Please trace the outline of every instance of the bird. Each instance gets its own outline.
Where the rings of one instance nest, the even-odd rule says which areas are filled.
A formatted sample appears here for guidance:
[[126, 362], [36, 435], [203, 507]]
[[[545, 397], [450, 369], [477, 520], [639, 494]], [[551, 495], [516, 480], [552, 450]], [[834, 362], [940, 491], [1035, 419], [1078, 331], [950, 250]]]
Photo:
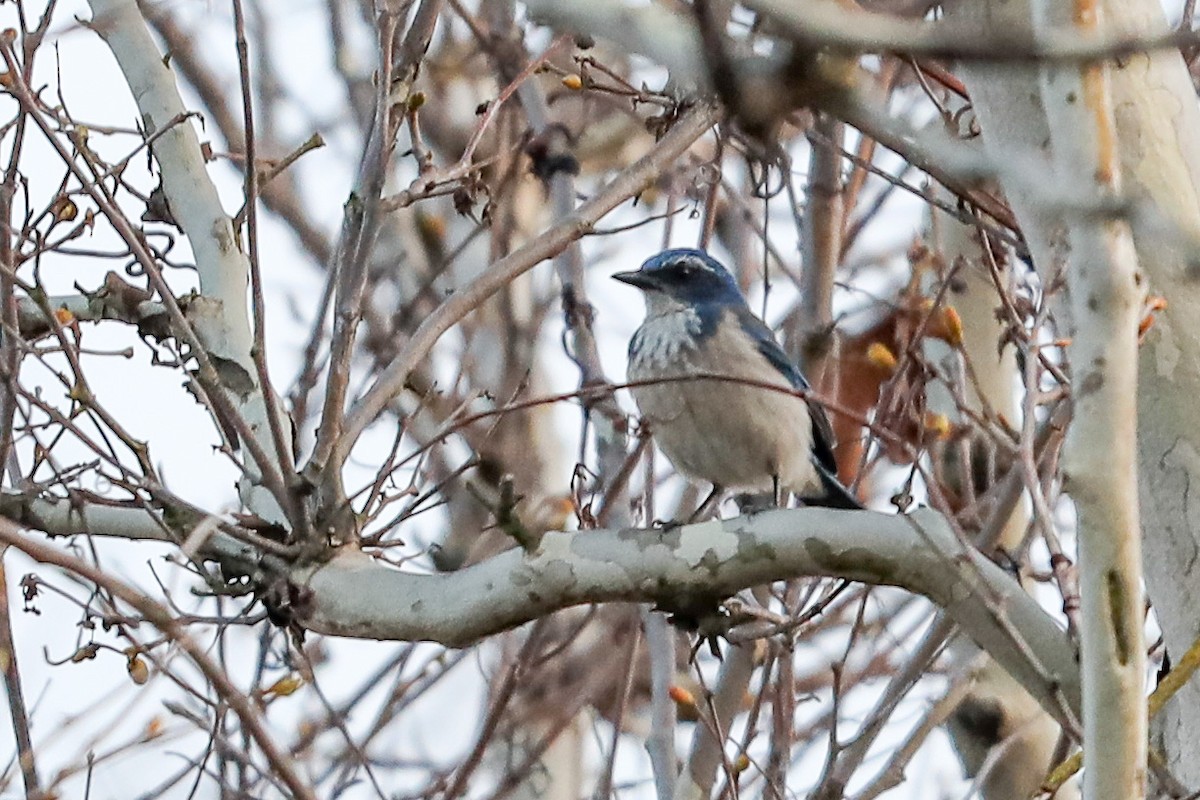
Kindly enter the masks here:
[[629, 340], [627, 373], [633, 397], [660, 450], [684, 477], [712, 484], [713, 489], [701, 510], [731, 491], [759, 495], [770, 492], [776, 506], [783, 505], [789, 492], [805, 505], [857, 510], [863, 506], [836, 477], [837, 467], [832, 448], [832, 430], [824, 409], [806, 396], [811, 385], [784, 352], [767, 324], [753, 313], [732, 274], [704, 250], [681, 248], [664, 250], [645, 261], [639, 270], [615, 273], [612, 278], [641, 290], [646, 306], [645, 320]]

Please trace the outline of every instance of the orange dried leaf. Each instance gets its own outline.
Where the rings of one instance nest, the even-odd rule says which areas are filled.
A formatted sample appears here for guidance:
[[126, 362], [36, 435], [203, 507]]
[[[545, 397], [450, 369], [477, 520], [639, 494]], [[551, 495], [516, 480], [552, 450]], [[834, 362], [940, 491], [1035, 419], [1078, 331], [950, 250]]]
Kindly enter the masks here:
[[150, 718], [144, 733], [144, 738], [149, 739], [157, 738], [165, 731], [165, 726], [161, 718], [157, 716]]
[[898, 365], [898, 361], [895, 355], [889, 347], [882, 342], [877, 341], [870, 344], [866, 351], [866, 357], [871, 364], [890, 373], [895, 371]]
[[933, 434], [939, 439], [943, 439], [949, 436], [952, 431], [952, 424], [949, 418], [944, 414], [932, 412], [927, 412], [924, 420], [926, 431]]
[[416, 215], [416, 219], [420, 232], [422, 236], [437, 243], [443, 242], [446, 236], [447, 230], [446, 220], [441, 215], [428, 213], [420, 210]]
[[963, 342], [963, 325], [961, 317], [953, 307], [946, 306], [941, 309], [941, 329], [943, 334], [943, 338], [952, 346], [961, 346]]
[[562, 85], [570, 90], [577, 91], [583, 89], [583, 82], [581, 76], [574, 74], [566, 75], [562, 80]]
[[732, 765], [732, 769], [735, 774], [740, 774], [749, 768], [751, 764], [749, 757], [744, 753], [740, 753], [735, 759]]
[[73, 313], [68, 309], [64, 307], [59, 308], [54, 310], [55, 319], [59, 322], [60, 325], [67, 326], [71, 325], [76, 319]]
[[303, 685], [304, 681], [299, 675], [290, 675], [278, 680], [263, 692], [263, 696], [270, 696], [283, 697], [291, 695]]
[[941, 340], [953, 346], [961, 346], [963, 339], [963, 326], [961, 318], [956, 310], [949, 306], [943, 306], [935, 309], [933, 301], [925, 297], [919, 305], [920, 314], [929, 316], [924, 335], [931, 338]]

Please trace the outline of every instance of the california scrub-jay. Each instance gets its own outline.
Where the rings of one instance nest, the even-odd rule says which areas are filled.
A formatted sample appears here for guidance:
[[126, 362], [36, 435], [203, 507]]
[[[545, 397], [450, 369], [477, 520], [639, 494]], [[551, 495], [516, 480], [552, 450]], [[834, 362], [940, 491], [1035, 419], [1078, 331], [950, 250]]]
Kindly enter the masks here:
[[[713, 483], [713, 498], [719, 498], [723, 490], [773, 494], [777, 504], [790, 491], [806, 504], [838, 508], [862, 508], [852, 494], [836, 480], [836, 464], [831, 447], [832, 432], [824, 410], [807, 399], [764, 387], [775, 386], [790, 390], [810, 390], [809, 383], [783, 352], [767, 325], [751, 311], [733, 276], [704, 250], [671, 248], [652, 257], [638, 271], [615, 273], [614, 278], [642, 290], [646, 305], [646, 319], [631, 339], [628, 352], [628, 375], [635, 400], [661, 450], [682, 475]], [[724, 380], [687, 377], [704, 375], [728, 378]]]

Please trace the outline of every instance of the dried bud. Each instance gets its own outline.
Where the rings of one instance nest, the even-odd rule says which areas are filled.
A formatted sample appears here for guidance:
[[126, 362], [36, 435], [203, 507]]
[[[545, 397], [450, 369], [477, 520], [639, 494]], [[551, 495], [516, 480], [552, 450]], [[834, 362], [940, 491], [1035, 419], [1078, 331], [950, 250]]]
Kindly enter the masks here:
[[1140, 344], [1153, 326], [1157, 312], [1167, 309], [1167, 302], [1165, 298], [1160, 296], [1151, 296], [1146, 299], [1144, 310], [1144, 314], [1139, 324], [1138, 331], [1138, 340]]
[[132, 681], [139, 686], [146, 684], [150, 676], [148, 667], [145, 660], [136, 654], [128, 658], [127, 663], [127, 671]]
[[567, 88], [574, 91], [580, 91], [583, 87], [583, 82], [581, 76], [573, 73], [562, 78], [562, 85]]
[[83, 661], [95, 659], [100, 647], [96, 644], [92, 643], [79, 648], [71, 657], [70, 661], [73, 663], [82, 663]]
[[696, 706], [695, 698], [690, 691], [677, 685], [673, 685], [669, 687], [668, 693], [670, 697], [677, 705], [692, 708]]
[[66, 196], [59, 196], [52, 204], [50, 209], [56, 221], [56, 222], [71, 221], [77, 217], [78, 212], [78, 208], [74, 201]]
[[91, 400], [91, 396], [90, 391], [86, 385], [81, 381], [77, 381], [72, 386], [68, 394], [68, 398], [72, 401], [87, 405]]

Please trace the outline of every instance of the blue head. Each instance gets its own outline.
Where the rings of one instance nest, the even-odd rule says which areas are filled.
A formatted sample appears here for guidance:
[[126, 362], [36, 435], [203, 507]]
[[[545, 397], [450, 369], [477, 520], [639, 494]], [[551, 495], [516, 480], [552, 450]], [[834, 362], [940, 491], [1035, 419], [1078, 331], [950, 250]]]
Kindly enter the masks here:
[[681, 248], [666, 250], [648, 259], [638, 271], [616, 273], [613, 278], [641, 289], [645, 296], [648, 308], [652, 314], [656, 308], [710, 306], [745, 305], [745, 300], [735, 280], [725, 267], [702, 250]]

